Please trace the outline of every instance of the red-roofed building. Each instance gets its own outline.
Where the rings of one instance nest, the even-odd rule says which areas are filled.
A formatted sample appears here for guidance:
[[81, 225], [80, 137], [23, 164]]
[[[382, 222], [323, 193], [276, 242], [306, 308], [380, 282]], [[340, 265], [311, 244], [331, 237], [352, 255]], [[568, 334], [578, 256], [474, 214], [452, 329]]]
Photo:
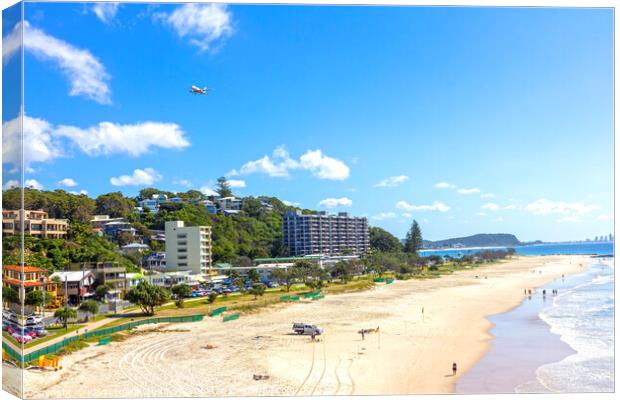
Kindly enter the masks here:
[[9, 286], [18, 292], [20, 299], [24, 299], [26, 294], [33, 290], [45, 290], [49, 292], [55, 297], [57, 297], [57, 283], [53, 281], [49, 278], [49, 274], [47, 270], [42, 268], [27, 265], [23, 266], [15, 265], [4, 265], [2, 268], [2, 280], [3, 286]]

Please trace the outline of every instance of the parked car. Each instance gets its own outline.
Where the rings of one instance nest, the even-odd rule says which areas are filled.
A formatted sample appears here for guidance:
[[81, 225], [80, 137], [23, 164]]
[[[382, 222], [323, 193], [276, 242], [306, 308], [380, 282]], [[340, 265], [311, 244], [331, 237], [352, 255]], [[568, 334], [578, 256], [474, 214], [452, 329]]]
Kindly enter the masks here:
[[293, 331], [300, 335], [310, 335], [312, 334], [319, 335], [323, 333], [323, 329], [317, 326], [318, 325], [314, 325], [303, 323], [293, 323]]
[[13, 335], [13, 334], [17, 333], [17, 331], [13, 326], [9, 325], [8, 325], [6, 330], [9, 334]]
[[16, 332], [11, 335], [18, 343], [20, 343], [24, 344], [30, 342], [32, 339], [33, 338], [27, 335], [21, 335], [21, 334]]
[[36, 314], [32, 313], [33, 314], [29, 314], [26, 316], [27, 321], [30, 320], [31, 320], [37, 323], [41, 323], [43, 319], [41, 315]]
[[29, 337], [33, 338], [33, 339], [38, 337], [38, 333], [34, 330], [32, 329], [28, 329], [28, 328], [24, 330], [24, 335], [31, 336]]
[[50, 333], [47, 330], [41, 327], [40, 327], [32, 329], [38, 334], [36, 335], [40, 337], [48, 335]]

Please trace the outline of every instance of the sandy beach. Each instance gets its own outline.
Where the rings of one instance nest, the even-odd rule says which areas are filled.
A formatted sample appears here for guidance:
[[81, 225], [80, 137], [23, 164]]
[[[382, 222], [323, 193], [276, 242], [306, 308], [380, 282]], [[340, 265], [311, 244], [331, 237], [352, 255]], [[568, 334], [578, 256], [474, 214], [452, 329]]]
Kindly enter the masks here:
[[[486, 316], [506, 311], [516, 306], [523, 300], [525, 288], [535, 288], [561, 276], [583, 271], [591, 261], [588, 256], [538, 256], [534, 257], [516, 257], [509, 261], [457, 273], [440, 279], [397, 281], [391, 285], [379, 285], [370, 291], [329, 296], [320, 301], [277, 306], [224, 324], [220, 318], [205, 318], [203, 322], [160, 326], [158, 332], [147, 333], [105, 346], [94, 345], [64, 358], [62, 372], [25, 372], [25, 396], [29, 398], [192, 396], [233, 396], [393, 394], [451, 393], [459, 376], [473, 366], [489, 349], [491, 324]], [[309, 337], [291, 334], [292, 321], [315, 323], [326, 329], [319, 342], [313, 343]], [[368, 334], [363, 341], [357, 330], [380, 327], [379, 333]], [[254, 381], [253, 374], [268, 375], [269, 379]], [[452, 362], [458, 362], [458, 375], [452, 376]], [[214, 349], [206, 350], [206, 344], [216, 345]]]

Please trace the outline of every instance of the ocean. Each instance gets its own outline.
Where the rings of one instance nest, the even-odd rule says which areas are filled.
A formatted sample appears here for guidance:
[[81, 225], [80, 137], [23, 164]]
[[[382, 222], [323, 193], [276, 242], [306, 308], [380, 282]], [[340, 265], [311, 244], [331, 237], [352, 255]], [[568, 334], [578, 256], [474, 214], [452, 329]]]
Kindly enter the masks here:
[[[615, 270], [613, 257], [593, 258], [589, 267], [582, 273], [559, 279], [539, 288], [530, 299], [525, 298], [521, 305], [510, 311], [489, 318], [494, 325], [491, 331], [494, 337], [491, 349], [480, 361], [457, 382], [456, 393], [564, 393], [587, 392], [614, 392], [614, 286]], [[585, 244], [529, 246], [522, 254], [613, 254], [613, 246], [609, 243], [585, 243]], [[558, 296], [549, 296], [545, 299], [540, 294], [544, 288], [548, 294], [554, 289], [558, 290]]]
[[[530, 256], [543, 255], [566, 254], [573, 254], [577, 255], [582, 254], [609, 255], [613, 254], [614, 247], [612, 242], [586, 242], [582, 243], [572, 243], [542, 244], [513, 247], [518, 255], [526, 255]], [[437, 255], [444, 256], [450, 256], [456, 258], [466, 255], [470, 255], [483, 250], [494, 250], [507, 249], [508, 247], [478, 247], [474, 248], [449, 249], [427, 250], [422, 250], [418, 253], [423, 256]]]

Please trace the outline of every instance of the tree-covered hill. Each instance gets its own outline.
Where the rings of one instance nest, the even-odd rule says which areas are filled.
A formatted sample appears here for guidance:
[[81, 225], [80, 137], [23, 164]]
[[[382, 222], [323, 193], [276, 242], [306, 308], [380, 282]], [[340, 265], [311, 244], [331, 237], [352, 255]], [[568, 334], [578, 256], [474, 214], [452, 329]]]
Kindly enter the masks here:
[[502, 233], [497, 234], [478, 234], [466, 237], [454, 238], [436, 241], [423, 241], [423, 248], [439, 248], [462, 247], [480, 247], [503, 246], [518, 246], [522, 245], [515, 235]]

